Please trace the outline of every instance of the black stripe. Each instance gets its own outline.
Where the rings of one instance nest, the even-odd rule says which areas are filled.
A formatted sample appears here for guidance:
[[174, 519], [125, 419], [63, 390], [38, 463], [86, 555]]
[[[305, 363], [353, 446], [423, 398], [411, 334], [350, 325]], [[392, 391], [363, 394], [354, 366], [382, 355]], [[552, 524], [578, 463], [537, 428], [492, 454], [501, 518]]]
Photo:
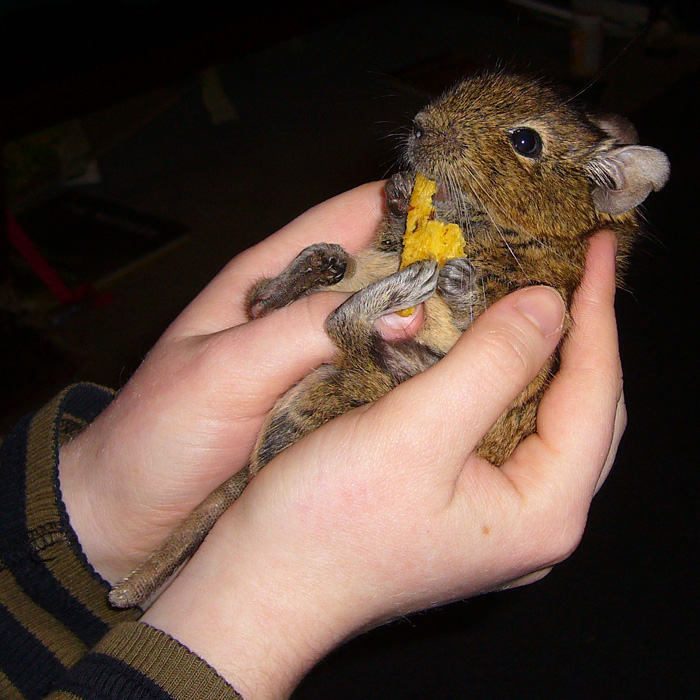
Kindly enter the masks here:
[[3, 498], [3, 507], [0, 511], [0, 559], [12, 572], [18, 584], [35, 603], [48, 611], [69, 629], [87, 646], [93, 646], [108, 630], [108, 625], [96, 616], [59, 583], [32, 546], [27, 528], [25, 507], [26, 487], [25, 478], [26, 450], [32, 417], [27, 417], [13, 430], [0, 447], [0, 473], [5, 483]]
[[94, 384], [82, 383], [74, 385], [66, 392], [60, 405], [60, 414], [69, 414], [72, 419], [86, 423], [91, 423], [107, 407], [114, 397], [114, 392], [106, 388]]
[[38, 557], [34, 557], [32, 561], [25, 560], [21, 565], [15, 565], [12, 569], [16, 582], [29, 597], [38, 605], [50, 613], [87, 646], [92, 648], [109, 630], [109, 625], [95, 615], [66, 589], [61, 584]]
[[55, 689], [88, 699], [98, 698], [102, 700], [124, 700], [124, 698], [137, 698], [141, 700], [173, 700], [172, 696], [154, 681], [119, 659], [105, 654], [94, 653], [85, 657], [72, 668], [66, 678]]
[[65, 669], [58, 659], [30, 632], [21, 625], [1, 603], [0, 605], [0, 668], [27, 700], [43, 698], [51, 689], [52, 685], [65, 673]]

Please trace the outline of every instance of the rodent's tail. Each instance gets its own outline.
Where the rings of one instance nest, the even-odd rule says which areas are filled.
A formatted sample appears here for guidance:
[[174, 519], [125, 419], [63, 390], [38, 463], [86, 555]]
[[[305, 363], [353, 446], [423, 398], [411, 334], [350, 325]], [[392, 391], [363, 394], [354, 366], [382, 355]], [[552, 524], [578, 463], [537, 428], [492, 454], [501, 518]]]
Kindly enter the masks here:
[[115, 608], [126, 608], [140, 605], [149, 599], [177, 570], [197, 549], [218, 519], [241, 494], [251, 479], [252, 475], [250, 467], [246, 466], [216, 489], [171, 533], [163, 544], [144, 562], [125, 578], [115, 584], [109, 594], [109, 601]]

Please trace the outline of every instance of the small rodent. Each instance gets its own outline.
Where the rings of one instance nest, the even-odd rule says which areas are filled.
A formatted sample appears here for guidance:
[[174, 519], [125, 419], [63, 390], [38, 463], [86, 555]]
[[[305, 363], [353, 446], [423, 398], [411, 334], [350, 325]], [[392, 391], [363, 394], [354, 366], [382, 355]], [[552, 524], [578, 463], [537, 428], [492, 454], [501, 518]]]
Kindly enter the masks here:
[[[604, 226], [617, 232], [618, 264], [621, 275], [629, 253], [643, 226], [637, 208], [651, 191], [664, 187], [671, 167], [663, 151], [637, 144], [637, 132], [625, 118], [588, 112], [547, 83], [510, 74], [485, 72], [456, 84], [417, 114], [405, 147], [402, 170], [386, 183], [386, 214], [372, 246], [353, 258], [338, 245], [321, 243], [303, 250], [277, 278], [259, 280], [246, 299], [251, 318], [257, 318], [321, 288], [357, 292], [327, 318], [326, 330], [340, 350], [337, 361], [321, 366], [283, 396], [269, 415], [247, 467], [215, 490], [144, 564], [113, 589], [109, 599], [118, 607], [136, 606], [148, 598], [195, 551], [216, 520], [240, 494], [254, 474], [282, 450], [338, 414], [380, 398], [399, 383], [437, 362], [480, 313], [497, 299], [522, 286], [544, 284], [558, 289], [568, 306], [582, 276], [589, 235]], [[460, 225], [466, 241], [465, 256], [439, 267], [431, 261], [418, 261], [399, 271], [406, 212], [417, 171], [439, 184], [433, 203], [439, 219]], [[534, 381], [507, 410], [478, 445], [478, 454], [500, 466], [522, 438], [534, 431], [538, 403], [559, 361], [556, 352]], [[392, 344], [382, 338], [372, 324], [380, 315], [425, 303], [425, 320], [415, 339]]]

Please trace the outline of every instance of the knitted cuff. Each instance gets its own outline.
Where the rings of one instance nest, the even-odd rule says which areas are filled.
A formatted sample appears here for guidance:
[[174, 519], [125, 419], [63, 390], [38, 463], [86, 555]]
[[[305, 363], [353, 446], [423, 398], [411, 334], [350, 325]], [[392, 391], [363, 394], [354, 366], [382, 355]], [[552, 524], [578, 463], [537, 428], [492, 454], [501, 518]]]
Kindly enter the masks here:
[[241, 696], [209, 665], [180, 643], [165, 633], [144, 623], [128, 622], [113, 628], [96, 646], [91, 653], [72, 668], [67, 679], [59, 685], [61, 691], [80, 697], [138, 698], [144, 700], [243, 700]]

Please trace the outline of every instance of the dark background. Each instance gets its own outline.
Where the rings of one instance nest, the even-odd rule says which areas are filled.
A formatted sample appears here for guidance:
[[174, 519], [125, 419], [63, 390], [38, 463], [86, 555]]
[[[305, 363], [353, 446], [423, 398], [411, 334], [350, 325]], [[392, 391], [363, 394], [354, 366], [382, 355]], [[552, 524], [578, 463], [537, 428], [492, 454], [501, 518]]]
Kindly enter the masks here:
[[[179, 4], [150, 1], [17, 3], [0, 10], [0, 135], [11, 148], [49, 127], [78, 123], [101, 176], [92, 183], [68, 186], [52, 162], [36, 180], [19, 188], [12, 172], [5, 172], [5, 205], [18, 216], [66, 189], [93, 195], [185, 228], [189, 237], [99, 286], [109, 303], [29, 308], [15, 284], [17, 260], [2, 236], [0, 415], [2, 431], [69, 381], [86, 380], [121, 387], [165, 327], [228, 259], [317, 202], [360, 183], [386, 176], [395, 167], [397, 137], [420, 105], [456, 77], [483, 67], [505, 66], [551, 75], [577, 89], [585, 86], [568, 71], [570, 39], [567, 28], [505, 3], [353, 3], [323, 8], [304, 3], [236, 12], [205, 2]], [[697, 363], [694, 342], [697, 317], [698, 203], [698, 3], [652, 3], [651, 23], [630, 35], [605, 35], [604, 71], [584, 93], [594, 105], [632, 117], [644, 142], [664, 149], [672, 161], [669, 186], [647, 201], [650, 236], [641, 244], [625, 291], [617, 294], [629, 423], [614, 470], [593, 505], [586, 534], [577, 552], [537, 585], [447, 606], [373, 631], [344, 646], [312, 672], [297, 691], [296, 698], [565, 698], [569, 699], [694, 698], [700, 696], [698, 673]], [[224, 94], [213, 113], [206, 108], [202, 87], [213, 74]], [[217, 113], [230, 116], [219, 124], [211, 115]]]

